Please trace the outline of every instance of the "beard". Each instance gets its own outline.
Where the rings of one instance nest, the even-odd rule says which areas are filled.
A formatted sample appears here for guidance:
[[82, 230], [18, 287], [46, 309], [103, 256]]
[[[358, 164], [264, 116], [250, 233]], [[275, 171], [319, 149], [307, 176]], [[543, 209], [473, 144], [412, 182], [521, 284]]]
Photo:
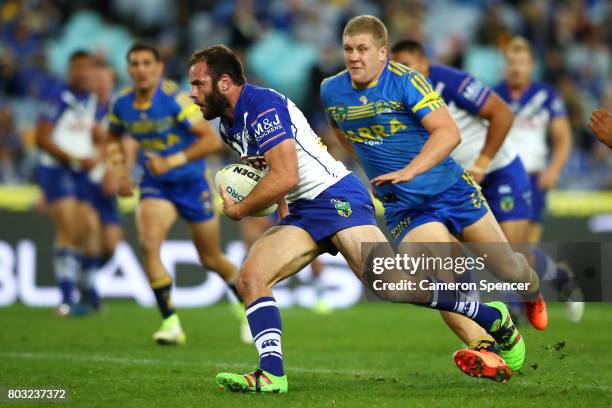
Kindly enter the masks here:
[[206, 112], [203, 117], [207, 120], [211, 120], [216, 118], [221, 117], [225, 114], [227, 109], [230, 106], [227, 100], [217, 89], [213, 88], [212, 92], [204, 98], [205, 100]]

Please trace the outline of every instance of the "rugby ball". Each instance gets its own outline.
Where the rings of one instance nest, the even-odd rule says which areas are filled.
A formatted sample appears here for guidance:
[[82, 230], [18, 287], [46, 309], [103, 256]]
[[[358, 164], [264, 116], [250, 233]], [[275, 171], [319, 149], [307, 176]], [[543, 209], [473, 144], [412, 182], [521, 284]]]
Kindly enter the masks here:
[[[242, 164], [231, 164], [220, 169], [215, 176], [215, 185], [219, 189], [223, 188], [230, 197], [237, 202], [241, 202], [244, 198], [248, 196], [258, 183], [264, 177], [265, 173], [253, 167]], [[251, 215], [254, 216], [266, 216], [275, 212], [278, 207], [277, 203], [259, 212]]]

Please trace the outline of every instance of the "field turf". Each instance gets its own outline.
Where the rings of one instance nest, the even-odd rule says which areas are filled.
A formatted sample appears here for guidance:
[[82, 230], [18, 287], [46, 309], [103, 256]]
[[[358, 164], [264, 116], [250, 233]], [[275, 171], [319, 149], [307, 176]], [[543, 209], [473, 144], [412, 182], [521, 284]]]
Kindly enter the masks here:
[[[246, 372], [256, 368], [257, 358], [255, 348], [240, 343], [237, 323], [226, 303], [203, 309], [180, 310], [180, 315], [187, 334], [187, 346], [178, 348], [155, 346], [150, 337], [159, 324], [157, 310], [138, 307], [129, 301], [110, 302], [106, 313], [85, 318], [61, 319], [54, 317], [49, 309], [26, 308], [20, 305], [0, 309], [0, 386], [5, 394], [7, 388], [68, 388], [69, 394], [67, 404], [71, 406], [156, 407], [213, 407], [236, 406], [270, 407], [317, 406], [480, 407], [612, 406], [612, 305], [588, 304], [584, 320], [578, 324], [568, 323], [563, 317], [562, 305], [550, 305], [550, 328], [545, 333], [522, 327], [529, 351], [526, 367], [506, 385], [468, 377], [457, 370], [451, 356], [460, 343], [445, 328], [436, 312], [403, 305], [368, 303], [322, 316], [305, 309], [283, 309], [283, 347], [290, 392], [285, 395], [240, 395], [217, 391], [214, 375], [220, 371]], [[26, 402], [7, 404], [4, 396], [0, 396], [0, 406], [64, 406], [58, 403]]]

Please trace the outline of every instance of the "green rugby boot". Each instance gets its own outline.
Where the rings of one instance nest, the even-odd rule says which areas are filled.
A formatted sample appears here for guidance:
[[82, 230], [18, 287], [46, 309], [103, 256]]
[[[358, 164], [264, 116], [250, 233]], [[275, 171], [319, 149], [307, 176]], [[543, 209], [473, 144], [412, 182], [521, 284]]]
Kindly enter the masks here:
[[258, 369], [251, 373], [243, 374], [221, 373], [216, 375], [216, 382], [220, 390], [226, 390], [232, 392], [246, 392], [269, 393], [287, 393], [288, 389], [288, 385], [287, 376], [275, 376], [261, 369]]
[[507, 364], [510, 369], [514, 372], [519, 371], [523, 366], [525, 361], [526, 351], [525, 343], [521, 335], [516, 328], [510, 316], [507, 306], [501, 302], [491, 302], [485, 304], [496, 309], [501, 313], [501, 319], [496, 320], [487, 332], [494, 338], [498, 345], [500, 355]]

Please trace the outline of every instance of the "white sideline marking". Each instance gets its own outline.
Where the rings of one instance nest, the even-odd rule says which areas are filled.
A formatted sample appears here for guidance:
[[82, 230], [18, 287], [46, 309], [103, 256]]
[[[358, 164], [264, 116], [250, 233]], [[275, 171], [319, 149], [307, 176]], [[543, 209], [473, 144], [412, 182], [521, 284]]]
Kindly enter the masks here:
[[[139, 359], [120, 357], [93, 355], [85, 355], [63, 354], [44, 352], [0, 352], [0, 357], [33, 359], [66, 360], [105, 363], [116, 364], [139, 365], [181, 366], [187, 366], [205, 368], [211, 367], [218, 368], [242, 368], [251, 366], [254, 363], [242, 363], [204, 362], [195, 362], [167, 359], [169, 360], [148, 359]], [[320, 368], [311, 368], [295, 366], [287, 366], [286, 370], [305, 373], [326, 374], [357, 375], [361, 376], [376, 375], [377, 373], [373, 371], [357, 371], [339, 370]]]
[[[184, 366], [207, 368], [211, 367], [218, 368], [241, 368], [248, 367], [250, 363], [228, 363], [216, 362], [202, 363], [176, 360], [138, 359], [97, 355], [85, 355], [63, 354], [44, 352], [0, 352], [0, 358], [17, 358], [45, 360], [67, 360], [91, 362], [116, 364], [139, 365]], [[336, 374], [352, 376], [369, 376], [376, 377], [381, 375], [381, 372], [367, 371], [359, 371], [337, 370], [322, 368], [311, 368], [295, 366], [288, 366], [285, 370], [296, 372], [320, 374]], [[612, 392], [612, 386], [601, 384], [594, 384], [586, 383], [584, 384], [568, 384], [568, 388], [574, 388], [582, 390]], [[542, 389], [559, 391], [559, 385], [543, 384], [539, 382], [532, 382], [528, 379], [522, 376], [521, 383], [516, 386], [535, 387]], [[539, 381], [535, 377], [534, 381]]]

